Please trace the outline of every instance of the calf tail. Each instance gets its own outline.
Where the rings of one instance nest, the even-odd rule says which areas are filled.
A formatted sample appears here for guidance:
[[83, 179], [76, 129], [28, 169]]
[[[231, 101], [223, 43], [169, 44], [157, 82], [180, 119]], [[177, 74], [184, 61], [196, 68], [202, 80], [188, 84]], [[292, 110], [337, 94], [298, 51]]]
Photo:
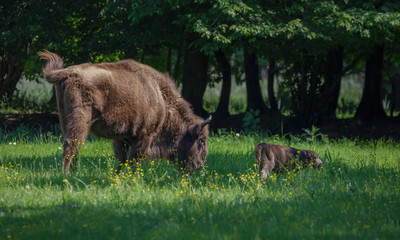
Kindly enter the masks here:
[[63, 61], [61, 57], [54, 53], [50, 52], [46, 50], [46, 51], [42, 52], [38, 52], [38, 56], [42, 59], [47, 60], [47, 64], [46, 65], [43, 69], [44, 76], [45, 76], [48, 82], [52, 83], [56, 83], [66, 78], [66, 76], [63, 72]]

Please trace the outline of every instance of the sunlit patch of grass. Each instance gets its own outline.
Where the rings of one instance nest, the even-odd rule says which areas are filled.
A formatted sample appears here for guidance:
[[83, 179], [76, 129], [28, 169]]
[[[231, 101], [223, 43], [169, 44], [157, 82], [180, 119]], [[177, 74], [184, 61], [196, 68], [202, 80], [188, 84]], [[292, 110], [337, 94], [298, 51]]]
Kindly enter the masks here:
[[[245, 134], [233, 132], [222, 132], [211, 135], [208, 141], [209, 153], [207, 166], [191, 175], [178, 169], [175, 164], [162, 160], [142, 159], [141, 163], [137, 162], [127, 163], [117, 175], [115, 171], [119, 163], [114, 156], [110, 142], [106, 140], [92, 139], [84, 144], [80, 153], [78, 171], [67, 176], [62, 174], [62, 143], [59, 137], [39, 138], [22, 136], [3, 140], [0, 145], [0, 235], [2, 239], [27, 239], [48, 237], [62, 239], [105, 238], [109, 239], [154, 238], [170, 239], [193, 238], [205, 239], [214, 238], [242, 239], [247, 238], [362, 238], [397, 239], [400, 234], [400, 144], [390, 139], [370, 140], [351, 140], [345, 139], [317, 141], [309, 141], [297, 136], [285, 138], [257, 133]], [[271, 174], [265, 181], [261, 179], [255, 166], [254, 147], [261, 142], [289, 145], [299, 149], [315, 150], [325, 165], [322, 169], [300, 168]]]

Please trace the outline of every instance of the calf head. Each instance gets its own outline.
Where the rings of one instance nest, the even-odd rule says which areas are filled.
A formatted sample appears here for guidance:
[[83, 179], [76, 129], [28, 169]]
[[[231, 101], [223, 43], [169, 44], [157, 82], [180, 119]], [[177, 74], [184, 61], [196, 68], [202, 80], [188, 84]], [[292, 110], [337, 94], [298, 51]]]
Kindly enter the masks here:
[[199, 169], [205, 165], [207, 160], [206, 158], [208, 154], [208, 148], [207, 144], [208, 130], [207, 124], [212, 120], [210, 115], [203, 123], [190, 126], [184, 135], [181, 139], [178, 145], [177, 151], [179, 168], [187, 170], [189, 173], [193, 173], [195, 170]]
[[308, 166], [312, 166], [317, 169], [323, 166], [323, 163], [319, 158], [316, 153], [316, 152], [308, 150], [306, 150], [300, 152], [299, 160], [305, 165]]

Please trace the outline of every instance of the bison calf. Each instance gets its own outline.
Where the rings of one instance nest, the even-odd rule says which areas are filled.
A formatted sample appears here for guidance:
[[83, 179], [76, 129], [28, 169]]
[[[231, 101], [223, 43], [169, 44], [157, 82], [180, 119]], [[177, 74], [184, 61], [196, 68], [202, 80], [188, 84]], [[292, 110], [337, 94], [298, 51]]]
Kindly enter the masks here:
[[195, 115], [190, 106], [180, 95], [174, 83], [170, 78], [150, 67], [132, 60], [124, 60], [114, 63], [101, 63], [97, 64], [85, 63], [64, 68], [62, 59], [56, 54], [46, 51], [38, 53], [41, 58], [48, 61], [43, 70], [45, 78], [55, 86], [60, 123], [64, 138], [64, 150], [63, 157], [65, 174], [68, 174], [71, 164], [76, 166], [77, 155], [80, 147], [85, 141], [89, 133], [102, 137], [112, 139], [115, 156], [121, 163], [118, 169], [129, 160], [141, 159], [145, 157], [156, 158], [166, 158], [173, 161], [177, 160], [180, 168], [184, 168], [191, 172], [202, 167], [206, 162], [206, 157], [208, 153], [207, 139], [208, 135], [208, 125], [212, 116], [205, 120]]
[[255, 155], [260, 174], [263, 179], [266, 179], [272, 170], [275, 169], [279, 171], [283, 169], [294, 168], [297, 164], [301, 164], [304, 166], [312, 166], [315, 168], [320, 168], [323, 164], [314, 151], [306, 150], [300, 150], [286, 146], [280, 145], [275, 145], [268, 143], [262, 143], [257, 145], [255, 149]]

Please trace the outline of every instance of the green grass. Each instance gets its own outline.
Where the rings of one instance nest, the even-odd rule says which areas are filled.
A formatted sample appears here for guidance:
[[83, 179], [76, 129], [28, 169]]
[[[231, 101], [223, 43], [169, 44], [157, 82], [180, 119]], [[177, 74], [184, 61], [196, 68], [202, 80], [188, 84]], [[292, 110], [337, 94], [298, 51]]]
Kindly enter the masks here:
[[[52, 135], [20, 135], [2, 132], [0, 142], [0, 239], [210, 239], [283, 239], [287, 238], [380, 239], [399, 239], [400, 232], [400, 144], [391, 140], [380, 139], [367, 141], [346, 139], [317, 141], [308, 141], [299, 136], [291, 136], [291, 140], [277, 136], [264, 136], [260, 134], [247, 135], [232, 133], [210, 136], [208, 163], [206, 168], [190, 176], [178, 172], [173, 164], [162, 161], [147, 161], [133, 173], [127, 166], [119, 176], [113, 173], [117, 163], [113, 155], [110, 141], [93, 139], [85, 143], [80, 156], [78, 172], [67, 177], [62, 174], [61, 151], [61, 137]], [[253, 151], [256, 144], [265, 141], [305, 149], [314, 149], [325, 163], [323, 170], [306, 169], [271, 175], [266, 181], [261, 181], [255, 169]]]

